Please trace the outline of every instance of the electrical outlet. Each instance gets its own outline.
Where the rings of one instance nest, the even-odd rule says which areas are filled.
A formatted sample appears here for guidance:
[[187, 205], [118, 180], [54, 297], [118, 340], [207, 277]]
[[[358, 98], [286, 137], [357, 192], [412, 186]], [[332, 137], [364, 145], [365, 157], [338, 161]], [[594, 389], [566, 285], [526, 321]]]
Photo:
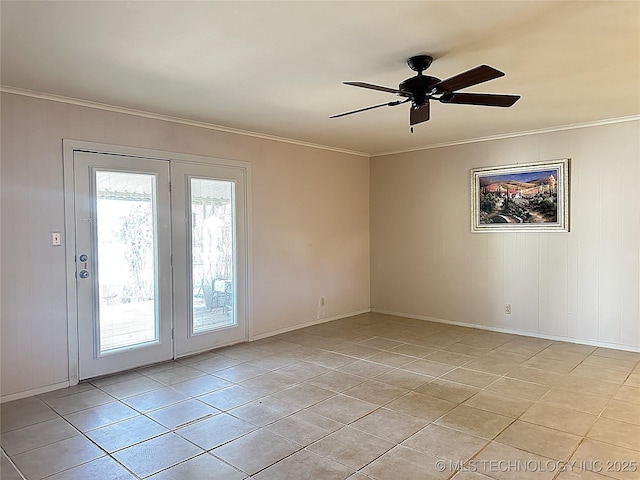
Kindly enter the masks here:
[[319, 301], [319, 305], [320, 307], [324, 307], [325, 305], [325, 297], [320, 297]]
[[506, 314], [510, 314], [512, 313], [511, 306], [510, 304], [505, 304], [504, 313]]

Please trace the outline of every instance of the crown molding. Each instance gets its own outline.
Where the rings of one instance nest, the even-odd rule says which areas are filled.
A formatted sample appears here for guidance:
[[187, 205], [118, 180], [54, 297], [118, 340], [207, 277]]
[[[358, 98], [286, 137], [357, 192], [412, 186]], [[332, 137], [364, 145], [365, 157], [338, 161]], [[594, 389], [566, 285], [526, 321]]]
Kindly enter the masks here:
[[272, 135], [232, 128], [214, 124], [177, 117], [121, 107], [95, 102], [0, 85], [1, 92], [97, 109], [175, 123], [256, 138], [345, 154], [371, 158], [422, 151], [446, 147], [528, 136], [568, 130], [579, 129], [640, 120], [640, 115], [634, 115], [582, 123], [564, 125], [539, 129], [460, 140], [400, 150], [376, 153], [369, 153], [338, 148]]
[[368, 153], [344, 149], [317, 144], [266, 134], [227, 127], [209, 123], [133, 109], [73, 98], [50, 94], [12, 87], [0, 85], [0, 92], [35, 98], [73, 105], [98, 109], [102, 110], [175, 123], [228, 133], [252, 137], [256, 138], [335, 152], [339, 153], [367, 157], [371, 157]]
[[640, 115], [630, 115], [632, 116], [620, 117], [589, 122], [550, 127], [541, 129], [517, 132], [496, 135], [442, 143], [426, 146], [387, 152], [370, 154], [371, 158], [407, 153], [446, 147], [504, 139], [542, 134], [561, 131], [585, 128], [626, 122], [639, 121]]

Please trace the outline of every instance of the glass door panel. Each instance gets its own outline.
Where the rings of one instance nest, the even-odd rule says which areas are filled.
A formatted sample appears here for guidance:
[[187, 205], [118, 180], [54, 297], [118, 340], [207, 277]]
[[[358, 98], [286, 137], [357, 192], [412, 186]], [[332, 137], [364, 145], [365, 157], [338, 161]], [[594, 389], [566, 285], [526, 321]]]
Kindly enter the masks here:
[[198, 334], [221, 328], [235, 325], [237, 321], [234, 306], [235, 293], [234, 288], [234, 227], [235, 221], [234, 182], [201, 178], [190, 178], [189, 190], [190, 196], [191, 275], [192, 295], [190, 304], [191, 324], [191, 334]]
[[159, 331], [157, 309], [156, 220], [156, 175], [124, 172], [95, 171], [96, 229], [98, 267], [97, 269], [98, 293], [99, 353], [103, 354], [115, 350], [158, 341]]

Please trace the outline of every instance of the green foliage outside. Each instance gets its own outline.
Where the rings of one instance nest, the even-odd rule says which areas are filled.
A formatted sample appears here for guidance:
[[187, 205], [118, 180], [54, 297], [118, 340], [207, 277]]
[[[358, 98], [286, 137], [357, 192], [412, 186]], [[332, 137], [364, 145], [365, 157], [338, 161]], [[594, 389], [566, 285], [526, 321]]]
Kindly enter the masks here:
[[121, 217], [121, 227], [119, 233], [119, 238], [126, 247], [124, 253], [132, 279], [124, 289], [123, 299], [129, 302], [134, 302], [148, 300], [153, 298], [153, 283], [148, 274], [150, 267], [152, 269], [154, 240], [152, 210], [151, 203], [138, 203], [130, 209], [129, 213]]

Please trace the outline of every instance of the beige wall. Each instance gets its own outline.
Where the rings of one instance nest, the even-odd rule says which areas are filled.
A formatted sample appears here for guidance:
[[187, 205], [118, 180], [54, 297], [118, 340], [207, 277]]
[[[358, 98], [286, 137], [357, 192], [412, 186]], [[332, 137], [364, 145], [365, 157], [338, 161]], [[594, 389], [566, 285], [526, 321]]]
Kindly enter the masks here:
[[[253, 331], [258, 336], [316, 321], [320, 315], [325, 318], [347, 315], [369, 309], [369, 158], [357, 156], [74, 105], [3, 93], [1, 99], [1, 207], [2, 231], [1, 254], [1, 373], [0, 394], [6, 398], [68, 381], [67, 325], [64, 248], [49, 247], [50, 231], [64, 231], [62, 138], [67, 138], [247, 161], [252, 164]], [[324, 311], [318, 312], [319, 296], [327, 297]]]
[[[640, 243], [640, 121], [627, 122], [379, 157], [371, 159], [371, 287], [372, 309], [533, 334], [640, 349], [639, 257]], [[571, 233], [470, 233], [470, 168], [555, 159], [571, 157]], [[505, 304], [511, 304], [513, 314], [503, 314]]]
[[[248, 161], [252, 163], [253, 303], [254, 334], [258, 336], [368, 309], [370, 304], [376, 310], [495, 328], [640, 349], [640, 202], [636, 194], [640, 180], [640, 122], [630, 122], [372, 158], [368, 158], [18, 95], [1, 94], [1, 252], [0, 395], [7, 398], [66, 382], [68, 378], [67, 319], [64, 248], [49, 247], [50, 232], [64, 228], [62, 138], [67, 138]], [[471, 234], [469, 230], [469, 170], [474, 167], [571, 157], [571, 233]], [[318, 312], [319, 296], [327, 297], [324, 311]], [[513, 315], [503, 315], [504, 303], [512, 304]]]

